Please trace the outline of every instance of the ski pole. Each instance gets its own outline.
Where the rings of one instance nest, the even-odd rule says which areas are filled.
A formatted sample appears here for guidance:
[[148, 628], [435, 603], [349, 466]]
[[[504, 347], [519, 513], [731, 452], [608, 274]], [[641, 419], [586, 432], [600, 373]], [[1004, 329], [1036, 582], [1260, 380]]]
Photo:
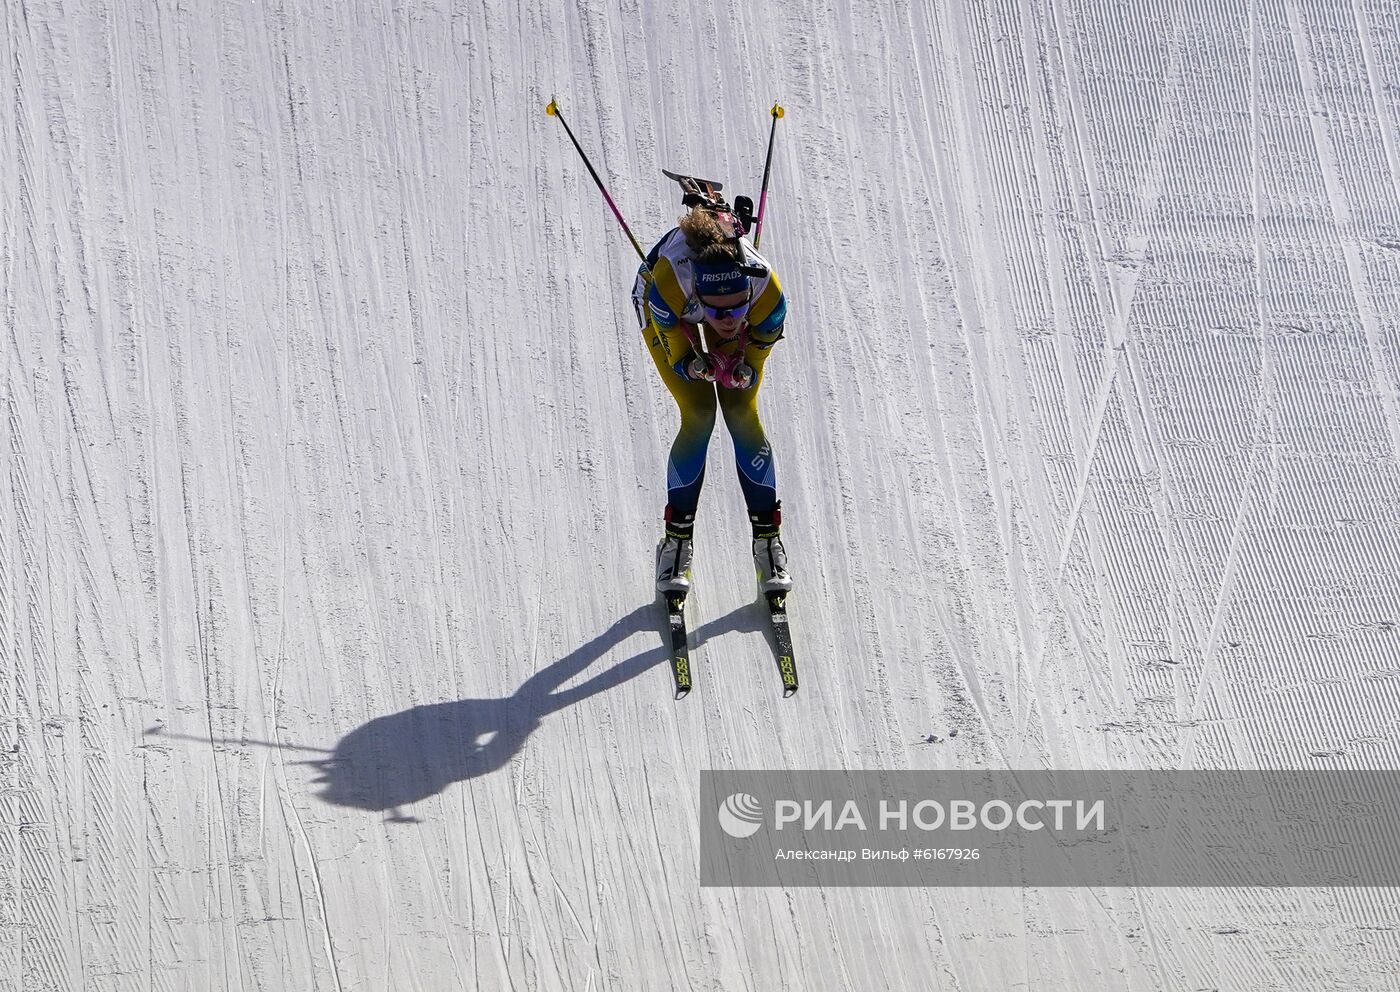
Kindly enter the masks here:
[[569, 127], [557, 105], [557, 100], [553, 96], [545, 111], [549, 116], [556, 117], [564, 128], [570, 140], [581, 157], [590, 174], [640, 257], [645, 264], [646, 256], [627, 224], [598, 174]]
[[777, 121], [784, 116], [785, 110], [776, 102], [770, 110], [772, 121], [760, 196], [759, 209], [755, 226], [754, 248], [758, 248], [761, 237], [762, 224], [766, 202], [766, 197], [769, 181]]

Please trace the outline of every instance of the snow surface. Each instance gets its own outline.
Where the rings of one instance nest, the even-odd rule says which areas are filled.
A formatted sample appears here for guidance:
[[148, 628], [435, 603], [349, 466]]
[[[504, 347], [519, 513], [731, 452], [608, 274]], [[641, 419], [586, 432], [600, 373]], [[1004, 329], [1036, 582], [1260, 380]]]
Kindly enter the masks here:
[[[6, 0], [0, 33], [0, 947], [0, 990], [877, 989], [1384, 989], [1400, 969], [1400, 899], [1389, 889], [700, 890], [695, 853], [699, 768], [1396, 768], [1400, 763], [1400, 7], [1388, 0], [1067, 0], [721, 4], [90, 0]], [[762, 391], [799, 587], [791, 602], [804, 689], [784, 702], [753, 600], [744, 520], [726, 435], [717, 432], [697, 543], [697, 691], [673, 703], [649, 583], [675, 412], [644, 351], [626, 294], [637, 262], [557, 123], [542, 112], [553, 93], [645, 245], [680, 212], [663, 166], [715, 177], [756, 196], [772, 100], [784, 103], [763, 242], [790, 293], [790, 320]]]

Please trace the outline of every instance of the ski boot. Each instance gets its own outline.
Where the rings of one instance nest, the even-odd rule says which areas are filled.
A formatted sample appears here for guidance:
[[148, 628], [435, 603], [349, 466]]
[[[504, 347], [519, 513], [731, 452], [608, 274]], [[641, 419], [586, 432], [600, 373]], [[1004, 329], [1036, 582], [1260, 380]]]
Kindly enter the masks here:
[[658, 547], [656, 588], [661, 594], [688, 593], [691, 583], [689, 574], [693, 555], [693, 533], [695, 514], [674, 511], [668, 504], [665, 515], [666, 524], [664, 535]]
[[750, 517], [753, 530], [753, 554], [759, 587], [764, 594], [789, 592], [793, 585], [793, 581], [788, 571], [786, 554], [779, 535], [781, 515], [779, 503], [770, 510], [751, 512]]

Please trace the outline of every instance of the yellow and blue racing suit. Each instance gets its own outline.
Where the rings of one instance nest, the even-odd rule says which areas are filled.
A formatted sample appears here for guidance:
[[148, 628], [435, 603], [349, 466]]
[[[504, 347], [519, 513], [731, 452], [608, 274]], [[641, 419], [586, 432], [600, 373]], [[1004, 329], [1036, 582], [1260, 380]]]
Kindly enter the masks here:
[[674, 512], [695, 513], [703, 481], [708, 445], [719, 410], [733, 440], [741, 487], [750, 513], [771, 511], [778, 505], [772, 451], [758, 414], [757, 395], [769, 351], [782, 335], [787, 306], [777, 276], [746, 240], [744, 246], [747, 256], [762, 263], [768, 274], [748, 277], [752, 301], [745, 333], [728, 342], [711, 333], [710, 349], [731, 356], [742, 344], [745, 362], [754, 369], [754, 379], [747, 389], [726, 389], [708, 381], [686, 379], [675, 368], [693, 350], [692, 339], [698, 339], [703, 310], [695, 296], [693, 272], [684, 235], [677, 227], [655, 244], [637, 275], [633, 297], [647, 346], [663, 382], [679, 406], [682, 422], [672, 446], [668, 464], [668, 501]]

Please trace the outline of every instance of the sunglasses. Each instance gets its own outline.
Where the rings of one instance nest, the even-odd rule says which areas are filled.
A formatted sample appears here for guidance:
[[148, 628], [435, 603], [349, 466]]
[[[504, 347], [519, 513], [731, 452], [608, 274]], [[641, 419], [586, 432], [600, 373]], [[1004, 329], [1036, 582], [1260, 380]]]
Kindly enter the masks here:
[[750, 293], [750, 298], [735, 306], [719, 308], [710, 306], [702, 300], [699, 301], [707, 319], [720, 321], [743, 318], [751, 309], [752, 297]]

